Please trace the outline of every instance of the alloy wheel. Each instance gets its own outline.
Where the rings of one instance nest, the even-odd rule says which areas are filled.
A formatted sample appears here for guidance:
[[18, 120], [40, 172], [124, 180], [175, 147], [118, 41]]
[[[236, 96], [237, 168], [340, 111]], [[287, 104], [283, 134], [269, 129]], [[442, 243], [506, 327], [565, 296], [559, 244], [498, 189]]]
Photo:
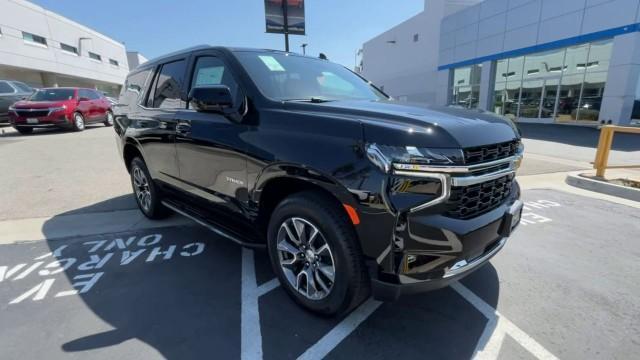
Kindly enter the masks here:
[[75, 114], [74, 119], [76, 128], [80, 130], [84, 129], [85, 123], [84, 125], [84, 120], [81, 114]]
[[277, 237], [277, 250], [280, 266], [288, 282], [294, 289], [307, 298], [313, 300], [320, 300], [328, 296], [333, 287], [335, 279], [335, 262], [329, 245], [324, 236], [315, 225], [303, 218], [293, 217], [285, 220], [280, 226]]
[[151, 194], [150, 189], [149, 182], [145, 174], [139, 167], [135, 166], [133, 169], [133, 175], [134, 191], [137, 198], [138, 202], [143, 209], [147, 212], [151, 209]]

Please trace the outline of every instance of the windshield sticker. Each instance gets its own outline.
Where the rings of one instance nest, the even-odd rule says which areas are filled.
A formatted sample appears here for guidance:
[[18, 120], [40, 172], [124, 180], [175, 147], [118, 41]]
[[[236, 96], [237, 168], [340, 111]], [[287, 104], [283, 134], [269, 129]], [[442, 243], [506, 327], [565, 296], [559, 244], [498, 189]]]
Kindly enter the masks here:
[[271, 56], [260, 55], [259, 57], [263, 63], [267, 66], [270, 71], [285, 71], [284, 67], [273, 57]]

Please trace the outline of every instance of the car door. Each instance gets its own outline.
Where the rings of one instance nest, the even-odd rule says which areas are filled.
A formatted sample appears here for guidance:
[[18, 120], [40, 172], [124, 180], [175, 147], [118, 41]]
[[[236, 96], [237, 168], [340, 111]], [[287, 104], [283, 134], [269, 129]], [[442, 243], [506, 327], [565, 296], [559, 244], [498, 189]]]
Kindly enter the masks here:
[[85, 122], [89, 122], [92, 121], [92, 104], [90, 96], [87, 89], [77, 89], [77, 97], [78, 101], [77, 105], [76, 110], [82, 114], [85, 119]]
[[175, 140], [176, 134], [176, 112], [186, 107], [183, 85], [187, 66], [187, 58], [181, 58], [166, 62], [157, 67], [145, 98], [135, 115], [136, 137], [142, 148], [144, 157], [148, 168], [153, 178], [174, 187], [180, 186], [179, 180], [179, 171], [176, 154]]
[[[176, 144], [181, 181], [184, 183], [184, 189], [226, 214], [243, 215], [243, 205], [247, 199], [247, 179], [245, 149], [245, 143], [242, 139], [242, 134], [248, 130], [248, 126], [232, 121], [221, 114], [208, 112], [199, 112], [189, 107], [177, 113], [177, 127]], [[222, 84], [229, 86], [234, 96], [234, 103], [238, 105], [241, 91], [235, 76], [222, 58], [212, 51], [206, 51], [192, 54], [189, 89], [197, 86], [216, 85]]]
[[103, 95], [96, 90], [92, 90], [92, 101], [94, 106], [95, 116], [95, 121], [104, 121], [106, 117], [106, 112], [108, 108], [107, 101]]

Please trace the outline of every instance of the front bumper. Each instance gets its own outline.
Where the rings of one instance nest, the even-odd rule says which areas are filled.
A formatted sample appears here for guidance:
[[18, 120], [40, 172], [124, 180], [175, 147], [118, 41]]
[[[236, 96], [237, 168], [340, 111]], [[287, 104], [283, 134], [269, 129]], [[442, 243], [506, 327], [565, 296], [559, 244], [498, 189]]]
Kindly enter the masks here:
[[64, 112], [58, 112], [47, 116], [31, 117], [17, 116], [13, 114], [10, 114], [10, 122], [13, 127], [34, 128], [43, 128], [58, 127], [67, 128], [71, 126], [72, 122], [67, 116]]
[[[438, 197], [422, 205], [396, 211], [394, 238], [384, 254], [369, 263], [373, 295], [376, 299], [392, 301], [402, 295], [432, 290], [444, 287], [471, 273], [487, 262], [504, 247], [511, 232], [518, 226], [522, 208], [519, 185], [513, 177], [518, 159], [514, 159], [507, 169], [489, 170], [478, 175], [465, 173], [442, 176], [443, 189]], [[476, 214], [461, 214], [452, 210], [460, 206], [460, 199], [451, 197], [451, 190], [455, 185], [483, 189], [496, 185], [492, 189], [510, 189], [497, 203]], [[403, 173], [412, 178], [435, 178], [433, 173]], [[494, 199], [497, 193], [489, 192], [488, 199]], [[508, 179], [510, 187], [505, 185], [504, 179]]]

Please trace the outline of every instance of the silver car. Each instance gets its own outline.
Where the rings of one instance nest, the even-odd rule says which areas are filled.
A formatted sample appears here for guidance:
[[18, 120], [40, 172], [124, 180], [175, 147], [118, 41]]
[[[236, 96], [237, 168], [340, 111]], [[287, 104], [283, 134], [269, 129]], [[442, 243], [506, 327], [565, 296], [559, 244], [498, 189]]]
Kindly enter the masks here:
[[20, 100], [24, 99], [29, 96], [35, 91], [28, 85], [18, 81], [6, 80], [0, 80], [0, 126], [9, 125], [9, 121], [8, 110], [11, 105]]

